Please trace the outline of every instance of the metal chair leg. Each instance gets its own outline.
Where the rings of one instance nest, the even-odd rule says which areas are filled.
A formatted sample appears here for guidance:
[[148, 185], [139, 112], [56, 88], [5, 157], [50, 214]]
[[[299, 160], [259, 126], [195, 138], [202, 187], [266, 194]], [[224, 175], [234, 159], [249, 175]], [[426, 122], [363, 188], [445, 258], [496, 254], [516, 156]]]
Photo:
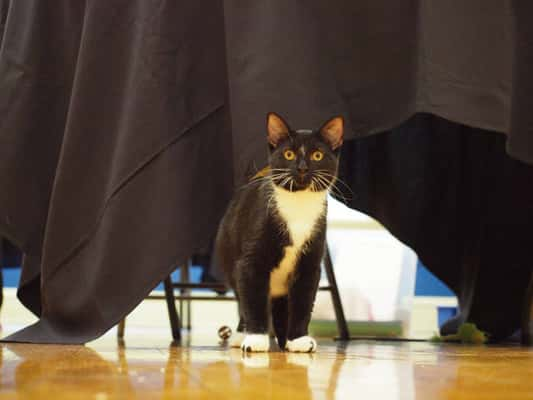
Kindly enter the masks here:
[[181, 341], [181, 323], [177, 312], [174, 295], [172, 284], [170, 276], [164, 279], [164, 286], [165, 294], [169, 316], [170, 323], [171, 327], [172, 336], [175, 341]]
[[126, 317], [119, 322], [117, 330], [117, 339], [122, 340], [123, 340], [125, 332], [125, 327]]
[[330, 289], [338, 330], [339, 335], [339, 339], [344, 340], [349, 340], [349, 332], [343, 308], [341, 301], [335, 276], [334, 272], [331, 258], [328, 246], [326, 243], [325, 250], [324, 265], [326, 274], [329, 283]]
[[[191, 300], [180, 300], [180, 313], [183, 320], [186, 329], [191, 330]], [[182, 283], [186, 284], [190, 283], [190, 259], [181, 267], [180, 275], [181, 274], [180, 279]], [[185, 288], [187, 289], [180, 289], [180, 296], [190, 296], [192, 290]]]
[[524, 345], [529, 345], [533, 344], [532, 332], [533, 328], [533, 273], [531, 273], [529, 285], [525, 296], [524, 303], [524, 307], [522, 319], [521, 334], [521, 343]]

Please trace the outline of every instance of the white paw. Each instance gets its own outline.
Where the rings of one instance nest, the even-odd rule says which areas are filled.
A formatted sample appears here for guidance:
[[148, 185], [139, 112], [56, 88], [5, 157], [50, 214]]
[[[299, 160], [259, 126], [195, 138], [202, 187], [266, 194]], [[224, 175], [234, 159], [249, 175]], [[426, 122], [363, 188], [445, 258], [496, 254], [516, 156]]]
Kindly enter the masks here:
[[306, 353], [315, 352], [317, 348], [317, 343], [312, 337], [308, 336], [303, 336], [292, 340], [288, 340], [286, 344], [286, 349], [290, 352], [295, 352]]
[[235, 332], [230, 338], [229, 342], [229, 346], [232, 348], [240, 348], [245, 337], [245, 334], [242, 332]]
[[241, 350], [245, 352], [268, 352], [270, 345], [270, 339], [268, 334], [247, 334], [241, 344]]

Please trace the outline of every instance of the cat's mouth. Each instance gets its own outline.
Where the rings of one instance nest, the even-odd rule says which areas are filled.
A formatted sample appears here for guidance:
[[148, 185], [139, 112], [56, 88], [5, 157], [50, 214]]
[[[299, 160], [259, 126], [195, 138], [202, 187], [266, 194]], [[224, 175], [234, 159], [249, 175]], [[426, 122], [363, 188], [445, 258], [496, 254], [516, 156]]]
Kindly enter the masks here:
[[320, 192], [329, 190], [332, 184], [330, 176], [320, 171], [316, 172], [291, 172], [287, 171], [277, 172], [277, 171], [270, 176], [270, 178], [273, 184], [290, 192], [303, 191]]
[[276, 184], [286, 190], [292, 192], [308, 190], [316, 192], [327, 190], [329, 183], [325, 179], [321, 178], [314, 178], [312, 174], [306, 173], [308, 174], [298, 174], [294, 175], [289, 179], [287, 179], [276, 182]]
[[311, 177], [309, 173], [295, 173], [292, 177], [288, 183], [290, 183], [284, 187], [290, 191], [294, 191], [305, 190], [309, 188], [311, 184]]
[[301, 185], [309, 185], [311, 181], [309, 174], [305, 173], [300, 173], [296, 175], [295, 178], [296, 183], [300, 184]]
[[310, 188], [311, 184], [311, 180], [309, 177], [299, 176], [291, 176], [284, 179], [273, 179], [273, 183], [277, 186], [291, 192], [300, 191]]

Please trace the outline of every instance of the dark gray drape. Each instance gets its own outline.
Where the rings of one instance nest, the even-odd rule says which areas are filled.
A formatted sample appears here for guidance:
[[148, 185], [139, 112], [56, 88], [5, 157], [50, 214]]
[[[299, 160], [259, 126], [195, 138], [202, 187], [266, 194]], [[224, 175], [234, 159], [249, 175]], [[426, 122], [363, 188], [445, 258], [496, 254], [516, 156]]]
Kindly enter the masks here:
[[[235, 145], [240, 150], [251, 132], [256, 132], [263, 126], [264, 110], [276, 108], [287, 113], [290, 121], [296, 126], [314, 125], [340, 111], [348, 117], [348, 137], [352, 138], [388, 129], [404, 121], [416, 112], [430, 112], [450, 120], [481, 128], [513, 134], [533, 129], [532, 120], [509, 131], [514, 36], [510, 2], [411, 0], [344, 1], [324, 2], [244, 2], [226, 1], [226, 27], [231, 99]], [[245, 168], [251, 155], [258, 159], [265, 157], [260, 141], [248, 147], [238, 166]], [[516, 101], [529, 105], [530, 100], [523, 96]], [[517, 111], [516, 119], [524, 115]]]
[[[401, 0], [346, 1], [191, 1], [137, 0], [78, 1], [0, 0], [0, 233], [21, 248], [25, 255], [19, 296], [25, 305], [41, 317], [38, 323], [8, 338], [15, 341], [81, 343], [101, 335], [136, 305], [180, 261], [209, 242], [234, 186], [266, 162], [263, 126], [266, 111], [278, 111], [297, 127], [311, 127], [335, 113], [345, 115], [348, 129], [341, 173], [356, 195], [349, 204], [373, 214], [421, 255], [428, 267], [459, 293], [467, 269], [480, 278], [466, 289], [471, 317], [503, 336], [518, 325], [515, 317], [500, 321], [489, 315], [482, 296], [499, 286], [510, 307], [523, 308], [527, 280], [531, 276], [530, 256], [516, 251], [510, 270], [497, 265], [492, 247], [499, 243], [502, 249], [529, 244], [524, 227], [531, 223], [529, 183], [533, 183], [531, 167], [506, 155], [533, 163], [532, 73], [533, 32], [528, 21], [533, 5], [526, 1], [482, 2]], [[490, 218], [499, 209], [513, 210], [509, 223], [500, 215], [495, 226]], [[495, 284], [504, 275], [509, 285]], [[504, 225], [505, 238], [496, 233]]]
[[38, 323], [9, 338], [19, 341], [81, 343], [102, 334], [130, 310], [190, 252], [208, 242], [207, 233], [214, 232], [232, 188], [231, 144], [227, 121], [226, 83], [222, 5], [211, 0], [190, 2], [129, 1], [63, 2], [15, 1], [8, 8], [0, 58], [0, 230], [25, 252], [19, 297], [41, 319]]

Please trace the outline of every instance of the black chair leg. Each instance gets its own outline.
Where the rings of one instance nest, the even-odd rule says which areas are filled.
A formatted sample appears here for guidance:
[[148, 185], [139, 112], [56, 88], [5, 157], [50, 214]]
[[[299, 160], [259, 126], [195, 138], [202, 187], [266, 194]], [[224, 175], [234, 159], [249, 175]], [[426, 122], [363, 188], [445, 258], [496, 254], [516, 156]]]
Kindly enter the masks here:
[[329, 284], [337, 324], [339, 336], [339, 340], [349, 340], [350, 336], [343, 308], [341, 301], [335, 276], [334, 272], [331, 258], [327, 244], [326, 243], [324, 264], [325, 270]]
[[125, 328], [126, 317], [119, 322], [117, 330], [117, 339], [120, 340], [124, 340]]
[[524, 303], [524, 307], [522, 319], [521, 334], [521, 343], [524, 345], [532, 345], [533, 343], [532, 333], [533, 327], [533, 273], [531, 273], [529, 285], [525, 296]]
[[173, 339], [177, 342], [181, 341], [181, 323], [177, 312], [174, 295], [173, 288], [170, 276], [164, 279], [164, 286], [165, 294], [169, 316], [171, 328], [172, 335]]
[[[187, 300], [180, 300], [180, 315], [183, 320], [183, 324], [187, 330], [191, 330], [191, 301]], [[190, 259], [181, 268], [181, 282], [185, 284], [190, 283]], [[191, 295], [190, 289], [180, 289], [180, 295], [185, 297]]]

